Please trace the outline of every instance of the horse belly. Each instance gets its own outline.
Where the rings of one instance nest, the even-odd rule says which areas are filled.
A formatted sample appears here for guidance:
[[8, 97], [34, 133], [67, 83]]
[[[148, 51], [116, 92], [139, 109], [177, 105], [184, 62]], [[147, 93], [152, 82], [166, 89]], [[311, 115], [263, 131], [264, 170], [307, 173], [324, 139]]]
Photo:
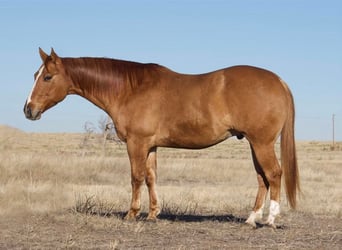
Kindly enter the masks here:
[[202, 123], [186, 121], [186, 120], [181, 122], [175, 123], [170, 126], [164, 127], [163, 131], [160, 135], [162, 145], [158, 146], [173, 147], [185, 148], [192, 149], [199, 149], [209, 147], [218, 143], [232, 136], [228, 129], [222, 126], [218, 126], [218, 124], [215, 124], [206, 122]]
[[168, 104], [172, 103], [172, 105], [166, 105], [162, 116], [161, 129], [160, 135], [164, 142], [165, 146], [171, 146], [176, 147], [197, 149], [204, 148], [214, 145], [232, 136], [229, 130], [230, 128], [230, 116], [224, 99], [224, 95], [217, 84], [215, 89], [213, 85], [208, 93], [208, 91], [199, 91], [199, 88], [192, 92], [193, 96], [182, 96], [173, 102], [170, 101]]

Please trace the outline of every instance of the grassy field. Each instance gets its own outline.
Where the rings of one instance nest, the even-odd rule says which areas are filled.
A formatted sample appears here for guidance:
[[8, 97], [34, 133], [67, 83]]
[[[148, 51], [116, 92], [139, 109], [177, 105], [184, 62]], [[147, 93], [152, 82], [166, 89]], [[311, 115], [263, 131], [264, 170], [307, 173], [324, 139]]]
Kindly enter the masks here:
[[290, 210], [285, 197], [282, 195], [281, 216], [277, 221], [278, 226], [276, 230], [262, 226], [255, 230], [244, 224], [254, 203], [257, 187], [256, 177], [247, 141], [231, 139], [216, 146], [203, 150], [158, 149], [158, 191], [162, 212], [157, 223], [144, 221], [148, 207], [148, 195], [145, 187], [142, 196], [142, 216], [136, 222], [125, 222], [123, 217], [129, 206], [131, 192], [129, 163], [125, 146], [103, 140], [100, 135], [71, 134], [46, 134], [26, 133], [4, 126], [0, 127], [0, 249], [57, 249], [61, 248], [82, 249], [198, 249], [219, 248], [244, 249], [248, 248], [259, 249], [269, 248], [274, 249], [342, 249], [342, 143], [337, 144], [336, 150], [332, 151], [329, 143], [319, 142], [298, 142], [297, 146], [301, 179], [302, 192], [297, 211]]

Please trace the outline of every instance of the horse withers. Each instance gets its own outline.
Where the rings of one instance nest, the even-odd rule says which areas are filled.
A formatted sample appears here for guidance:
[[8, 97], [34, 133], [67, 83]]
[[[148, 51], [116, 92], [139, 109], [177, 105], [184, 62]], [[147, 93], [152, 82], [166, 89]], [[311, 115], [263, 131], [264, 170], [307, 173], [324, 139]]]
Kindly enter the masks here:
[[[264, 205], [268, 190], [270, 190], [270, 209], [266, 223], [274, 227], [276, 217], [280, 212], [280, 198], [281, 178], [284, 174], [287, 199], [292, 208], [296, 207], [296, 195], [299, 190], [299, 180], [294, 137], [294, 103], [292, 95], [286, 83], [271, 71], [249, 66], [235, 66], [204, 74], [194, 75], [179, 74], [165, 67], [155, 64], [147, 64], [104, 58], [61, 58], [52, 49], [50, 55], [39, 49], [42, 64], [35, 74], [34, 86], [25, 103], [24, 112], [28, 119], [38, 120], [45, 111], [60, 102], [69, 94], [76, 94], [85, 98], [106, 112], [114, 121], [119, 138], [126, 142], [131, 168], [132, 200], [126, 219], [136, 218], [140, 211], [140, 196], [142, 183], [146, 182], [149, 193], [149, 208], [148, 219], [155, 220], [160, 212], [156, 191], [157, 147], [166, 147], [200, 149], [214, 145], [230, 137], [245, 138], [249, 141], [258, 182], [258, 189], [254, 207], [246, 222], [255, 227], [257, 221], [262, 218]], [[281, 136], [281, 167], [276, 157], [274, 145], [279, 136]]]

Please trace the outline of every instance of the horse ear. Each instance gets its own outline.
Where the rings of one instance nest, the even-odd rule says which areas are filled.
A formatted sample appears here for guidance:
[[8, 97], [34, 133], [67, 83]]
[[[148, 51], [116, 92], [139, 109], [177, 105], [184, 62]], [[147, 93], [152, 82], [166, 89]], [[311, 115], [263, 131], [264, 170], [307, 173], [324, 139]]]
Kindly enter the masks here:
[[56, 63], [57, 64], [61, 64], [61, 60], [60, 58], [55, 52], [53, 48], [51, 48], [51, 52], [50, 54], [52, 61]]
[[39, 53], [41, 58], [44, 63], [45, 61], [48, 56], [39, 46]]

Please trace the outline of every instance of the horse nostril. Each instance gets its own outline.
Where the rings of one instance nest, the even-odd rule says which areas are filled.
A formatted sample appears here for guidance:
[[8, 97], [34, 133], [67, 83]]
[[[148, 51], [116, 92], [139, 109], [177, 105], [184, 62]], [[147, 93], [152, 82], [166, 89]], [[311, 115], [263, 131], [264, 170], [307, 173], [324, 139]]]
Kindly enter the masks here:
[[24, 110], [25, 117], [30, 120], [36, 120], [40, 119], [42, 113], [43, 112], [39, 109], [34, 105], [31, 104], [33, 103], [25, 103]]
[[31, 118], [32, 116], [32, 111], [28, 104], [27, 105], [27, 101], [26, 101], [24, 106], [24, 110], [23, 108], [24, 113], [27, 118]]
[[31, 119], [32, 115], [32, 111], [30, 107], [27, 107], [27, 113], [28, 117], [30, 117]]

